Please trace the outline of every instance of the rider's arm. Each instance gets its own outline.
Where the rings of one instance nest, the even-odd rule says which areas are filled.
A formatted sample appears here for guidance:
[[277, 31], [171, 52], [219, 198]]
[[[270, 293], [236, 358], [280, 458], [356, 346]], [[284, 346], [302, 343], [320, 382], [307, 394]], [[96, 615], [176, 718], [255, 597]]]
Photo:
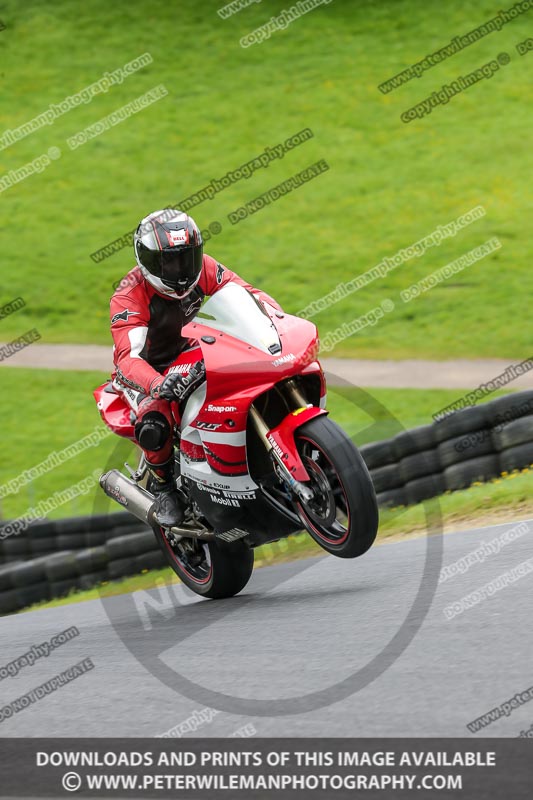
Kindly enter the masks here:
[[123, 383], [138, 391], [149, 393], [152, 384], [157, 378], [160, 382], [162, 376], [140, 356], [145, 344], [147, 335], [149, 319], [149, 304], [140, 285], [132, 289], [118, 289], [110, 301], [111, 331], [114, 342], [114, 361], [117, 378]]
[[199, 282], [199, 286], [206, 295], [212, 295], [222, 288], [230, 282], [236, 283], [250, 291], [259, 299], [278, 309], [282, 310], [278, 303], [266, 293], [252, 286], [241, 278], [235, 273], [210, 256], [204, 254], [202, 275]]

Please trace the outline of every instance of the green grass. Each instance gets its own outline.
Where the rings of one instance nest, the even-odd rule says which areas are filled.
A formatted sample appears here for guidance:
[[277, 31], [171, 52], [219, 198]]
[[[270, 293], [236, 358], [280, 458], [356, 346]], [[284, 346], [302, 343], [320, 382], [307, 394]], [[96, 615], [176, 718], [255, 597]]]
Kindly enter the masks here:
[[[394, 313], [338, 346], [335, 354], [377, 357], [530, 356], [529, 326], [512, 324], [529, 316], [531, 250], [527, 233], [532, 210], [528, 56], [519, 57], [514, 46], [528, 36], [531, 11], [388, 95], [380, 94], [376, 85], [493, 16], [499, 7], [488, 0], [452, 0], [445, 4], [407, 0], [350, 3], [339, 0], [310, 12], [264, 43], [242, 50], [238, 40], [287, 6], [285, 0], [254, 4], [224, 22], [215, 13], [225, 0], [171, 4], [158, 0], [78, 3], [4, 0], [1, 11], [0, 54], [4, 84], [0, 104], [1, 133], [24, 122], [148, 50], [154, 63], [0, 153], [0, 177], [58, 145], [62, 158], [2, 193], [2, 304], [21, 294], [27, 307], [1, 322], [0, 339], [9, 340], [36, 326], [46, 342], [108, 342], [108, 301], [112, 286], [132, 265], [131, 252], [125, 250], [96, 265], [89, 254], [134, 227], [144, 214], [183, 198], [302, 129], [310, 126], [315, 137], [271, 165], [198, 206], [193, 213], [203, 228], [216, 219], [223, 224], [223, 232], [208, 244], [207, 251], [277, 297], [287, 310], [294, 311], [481, 203], [488, 215], [448, 240], [314, 317], [323, 334], [371, 309], [388, 297], [397, 304]], [[447, 83], [503, 53], [511, 55], [511, 63], [424, 118], [404, 125], [398, 116]], [[495, 235], [504, 247], [418, 299], [404, 306], [399, 291]], [[227, 213], [323, 157], [331, 170], [234, 227], [228, 223]], [[66, 139], [162, 82], [169, 95], [71, 153]]]
[[[60, 451], [103, 425], [92, 396], [92, 390], [107, 378], [104, 373], [22, 369], [5, 367], [1, 371], [0, 415], [6, 432], [3, 445], [4, 457], [0, 463], [0, 486], [44, 460], [54, 451]], [[332, 416], [359, 445], [391, 436], [401, 429], [431, 422], [431, 415], [460, 396], [458, 390], [439, 390], [339, 389], [331, 387], [328, 396], [328, 406]], [[7, 519], [22, 515], [33, 505], [82, 480], [95, 470], [121, 466], [126, 458], [134, 460], [133, 447], [116, 436], [110, 434], [98, 446], [90, 447], [1, 500], [2, 518]], [[103, 510], [114, 505], [106, 499], [98, 487], [61, 506], [49, 517], [69, 516]]]
[[[389, 540], [434, 532], [433, 525], [440, 515], [442, 519], [442, 531], [447, 532], [529, 518], [533, 517], [533, 470], [522, 470], [484, 484], [475, 485], [466, 490], [449, 493], [427, 503], [400, 509], [381, 510], [377, 543], [383, 543]], [[177, 576], [169, 569], [151, 571], [119, 581], [103, 584], [89, 591], [75, 592], [66, 597], [37, 605], [31, 608], [46, 608], [149, 589], [165, 584], [179, 582]], [[255, 553], [255, 566], [261, 567], [299, 558], [309, 558], [319, 556], [324, 551], [305, 534], [298, 535], [257, 549]]]
[[[3, 458], [0, 468], [0, 486], [43, 461], [53, 452], [59, 451], [94, 431], [104, 427], [92, 396], [92, 390], [107, 378], [103, 373], [15, 369], [6, 367], [0, 373], [2, 384], [0, 407], [4, 420]], [[3, 518], [11, 518], [25, 513], [31, 506], [80, 481], [97, 469], [103, 469], [120, 442], [119, 438], [110, 434], [98, 446], [90, 447], [19, 489], [18, 493], [9, 495], [0, 501]], [[68, 516], [92, 512], [98, 489], [58, 507], [49, 517]]]

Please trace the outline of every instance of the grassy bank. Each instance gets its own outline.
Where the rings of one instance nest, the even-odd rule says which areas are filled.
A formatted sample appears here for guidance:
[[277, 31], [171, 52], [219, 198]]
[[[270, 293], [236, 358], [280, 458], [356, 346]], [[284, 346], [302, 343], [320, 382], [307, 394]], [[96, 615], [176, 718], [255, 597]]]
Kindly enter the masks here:
[[[46, 342], [108, 342], [108, 300], [114, 283], [133, 265], [130, 248], [95, 264], [89, 255], [134, 227], [144, 214], [186, 198], [304, 128], [313, 130], [313, 138], [194, 207], [193, 213], [204, 229], [216, 220], [223, 230], [209, 242], [206, 250], [278, 298], [293, 313], [480, 204], [487, 215], [381, 278], [316, 315], [322, 336], [389, 299], [397, 305], [383, 320], [338, 344], [335, 354], [373, 357], [530, 356], [528, 326], [510, 324], [529, 315], [531, 247], [526, 233], [531, 216], [529, 124], [527, 58], [518, 55], [515, 46], [529, 35], [530, 11], [388, 94], [381, 94], [377, 85], [494, 16], [498, 7], [487, 0], [425, 4], [412, 0], [352, 3], [337, 1], [317, 7], [261, 43], [243, 49], [238, 41], [287, 7], [285, 0], [254, 4], [224, 21], [216, 13], [223, 0], [180, 4], [178, 19], [173, 5], [159, 0], [78, 3], [5, 0], [0, 41], [4, 88], [0, 102], [1, 133], [21, 125], [146, 52], [153, 62], [0, 151], [0, 178], [56, 147], [62, 153], [43, 170], [4, 189], [1, 202], [10, 205], [0, 224], [5, 235], [1, 259], [8, 279], [2, 288], [1, 305], [21, 295], [27, 306], [2, 320], [0, 336], [5, 342], [36, 326]], [[404, 124], [399, 115], [448, 83], [494, 59], [505, 52], [511, 62], [423, 117]], [[496, 235], [503, 247], [408, 304], [401, 302], [400, 291]], [[233, 226], [227, 214], [322, 158], [330, 170]], [[161, 84], [169, 94], [72, 151], [66, 140]]]

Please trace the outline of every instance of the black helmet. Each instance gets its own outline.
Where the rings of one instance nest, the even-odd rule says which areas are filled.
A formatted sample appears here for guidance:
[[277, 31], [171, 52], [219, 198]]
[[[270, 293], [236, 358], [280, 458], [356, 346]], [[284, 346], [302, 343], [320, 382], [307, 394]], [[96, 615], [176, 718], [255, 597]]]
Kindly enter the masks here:
[[192, 218], [179, 210], [168, 209], [152, 213], [140, 221], [134, 236], [134, 247], [136, 258], [145, 278], [158, 292], [182, 299], [187, 296], [198, 282], [201, 273], [203, 254], [203, 242], [200, 230]]

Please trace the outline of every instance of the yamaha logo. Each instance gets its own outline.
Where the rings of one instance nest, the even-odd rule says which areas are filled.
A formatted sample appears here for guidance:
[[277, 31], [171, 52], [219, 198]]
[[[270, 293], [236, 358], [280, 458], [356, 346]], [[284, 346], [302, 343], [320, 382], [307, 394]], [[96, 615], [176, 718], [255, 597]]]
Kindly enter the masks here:
[[292, 352], [278, 358], [272, 362], [272, 365], [276, 367], [286, 363], [292, 362], [296, 360], [296, 356]]

